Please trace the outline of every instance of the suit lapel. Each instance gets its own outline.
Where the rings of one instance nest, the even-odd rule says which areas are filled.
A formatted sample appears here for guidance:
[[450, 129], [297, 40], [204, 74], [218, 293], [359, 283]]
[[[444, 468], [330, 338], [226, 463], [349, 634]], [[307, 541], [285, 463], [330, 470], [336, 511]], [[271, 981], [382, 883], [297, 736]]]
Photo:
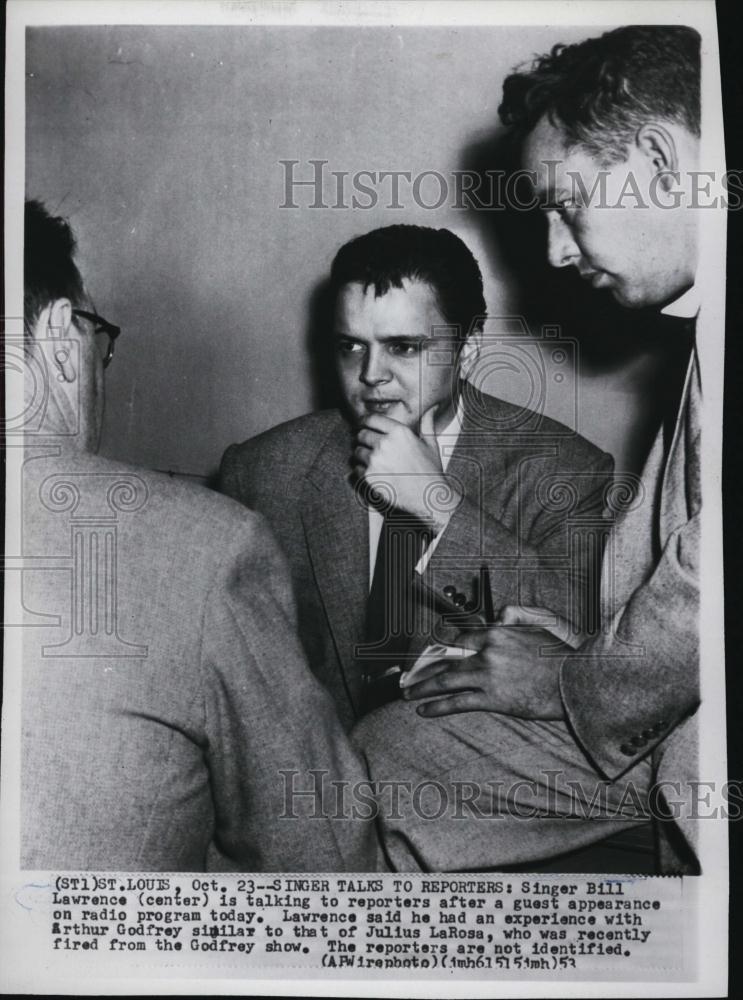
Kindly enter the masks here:
[[514, 522], [520, 522], [522, 510], [519, 476], [508, 471], [514, 451], [527, 457], [554, 453], [554, 444], [545, 444], [539, 436], [527, 433], [519, 409], [494, 397], [481, 393], [469, 384], [463, 391], [463, 414], [461, 430], [446, 472], [462, 480], [465, 494], [482, 510], [497, 518], [503, 518], [508, 510], [515, 511]]
[[609, 621], [652, 572], [671, 533], [691, 517], [699, 506], [698, 471], [695, 460], [698, 432], [697, 413], [700, 391], [695, 349], [691, 356], [669, 451], [665, 456], [662, 427], [658, 432], [643, 469], [641, 479], [643, 500], [618, 517], [604, 559], [602, 577], [602, 615], [605, 621]]
[[490, 482], [498, 482], [504, 463], [504, 452], [497, 434], [494, 430], [498, 423], [498, 415], [492, 413], [494, 401], [480, 393], [471, 386], [466, 386], [463, 397], [461, 429], [453, 450], [449, 447], [450, 457], [446, 472], [460, 480], [464, 488], [464, 495], [472, 499], [479, 507], [483, 507], [484, 495]]
[[368, 592], [368, 514], [349, 481], [351, 439], [345, 423], [330, 436], [307, 474], [301, 500], [301, 513], [311, 564], [352, 702], [358, 704], [359, 678], [355, 663], [355, 646], [363, 640]]
[[664, 465], [664, 447], [662, 427], [656, 435], [642, 471], [638, 487], [639, 493], [628, 509], [618, 514], [606, 546], [602, 566], [601, 611], [603, 622], [609, 622], [626, 603], [633, 592], [648, 576], [659, 558], [658, 545], [659, 496]]
[[701, 392], [699, 385], [699, 372], [696, 350], [692, 350], [667, 462], [664, 470], [660, 501], [660, 515], [659, 530], [661, 547], [665, 545], [668, 537], [673, 531], [692, 517], [699, 505], [699, 481], [697, 461], [699, 428], [698, 423], [698, 411]]

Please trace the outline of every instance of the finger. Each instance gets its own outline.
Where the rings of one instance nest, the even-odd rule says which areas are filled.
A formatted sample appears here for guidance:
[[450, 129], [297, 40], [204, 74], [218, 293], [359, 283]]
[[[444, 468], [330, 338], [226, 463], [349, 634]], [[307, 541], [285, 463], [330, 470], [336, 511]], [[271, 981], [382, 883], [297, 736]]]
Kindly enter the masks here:
[[475, 711], [492, 711], [487, 697], [483, 691], [470, 691], [458, 693], [430, 701], [416, 708], [417, 715], [430, 718]]
[[371, 449], [363, 447], [358, 447], [354, 449], [352, 456], [354, 467], [361, 466], [365, 468], [368, 464], [369, 459], [371, 455]]
[[461, 691], [472, 690], [482, 690], [481, 686], [482, 676], [474, 671], [444, 671], [419, 683], [414, 684], [403, 689], [403, 696], [405, 700], [418, 700]]
[[382, 436], [380, 432], [363, 428], [361, 428], [356, 435], [356, 439], [357, 443], [369, 448], [373, 448], [378, 445], [381, 440]]
[[439, 403], [435, 403], [432, 407], [425, 411], [421, 419], [419, 429], [419, 436], [423, 438], [433, 438], [435, 435], [435, 417], [439, 408]]
[[400, 678], [400, 688], [404, 688], [420, 682], [454, 667], [454, 661], [443, 659], [428, 662], [416, 669], [414, 674], [408, 671], [403, 673]]
[[359, 426], [361, 428], [376, 432], [380, 434], [386, 434], [404, 425], [399, 421], [385, 415], [379, 414], [370, 414], [365, 416]]
[[487, 642], [490, 628], [468, 628], [468, 629], [460, 631], [453, 644], [478, 651], [482, 649]]

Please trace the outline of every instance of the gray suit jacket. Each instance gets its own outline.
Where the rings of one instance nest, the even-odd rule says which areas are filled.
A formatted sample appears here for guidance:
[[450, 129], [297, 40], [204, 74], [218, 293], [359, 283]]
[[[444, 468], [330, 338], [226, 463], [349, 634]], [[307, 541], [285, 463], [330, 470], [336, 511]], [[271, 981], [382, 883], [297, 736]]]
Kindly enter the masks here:
[[[464, 423], [446, 472], [457, 479], [464, 500], [451, 519], [425, 572], [429, 589], [441, 598], [445, 587], [452, 586], [477, 603], [476, 578], [481, 564], [489, 565], [495, 608], [518, 602], [546, 606], [582, 624], [585, 614], [592, 614], [592, 567], [599, 565], [602, 535], [609, 527], [602, 517], [605, 493], [611, 482], [612, 458], [560, 423], [480, 393], [466, 384]], [[363, 642], [368, 591], [368, 515], [349, 478], [353, 430], [337, 410], [310, 414], [279, 426], [224, 452], [219, 483], [222, 492], [265, 514], [290, 562], [298, 609], [299, 631], [311, 668], [332, 693], [344, 723], [350, 727], [356, 721], [360, 695], [360, 671], [355, 648]], [[451, 638], [457, 628], [437, 628], [437, 638]], [[427, 641], [422, 634], [413, 645], [413, 652]]]
[[23, 504], [24, 602], [27, 618], [23, 635], [22, 866], [45, 869], [298, 871], [305, 870], [366, 870], [376, 865], [376, 846], [367, 823], [320, 818], [321, 799], [284, 793], [311, 787], [310, 769], [327, 770], [332, 778], [362, 780], [366, 777], [340, 726], [330, 698], [307, 669], [294, 633], [295, 620], [289, 580], [282, 556], [261, 518], [206, 490], [177, 480], [94, 457], [32, 458], [25, 462]]
[[[607, 548], [602, 583], [604, 632], [562, 665], [561, 680], [562, 697], [575, 735], [598, 770], [613, 780], [650, 753], [655, 753], [658, 781], [681, 782], [681, 799], [692, 795], [688, 782], [697, 777], [695, 720], [693, 715], [699, 702], [699, 591], [698, 566], [701, 493], [699, 468], [701, 389], [697, 351], [692, 355], [670, 449], [665, 456], [662, 430], [658, 434], [643, 472], [639, 497], [620, 520]], [[680, 827], [692, 847], [696, 838], [688, 809], [681, 804]]]

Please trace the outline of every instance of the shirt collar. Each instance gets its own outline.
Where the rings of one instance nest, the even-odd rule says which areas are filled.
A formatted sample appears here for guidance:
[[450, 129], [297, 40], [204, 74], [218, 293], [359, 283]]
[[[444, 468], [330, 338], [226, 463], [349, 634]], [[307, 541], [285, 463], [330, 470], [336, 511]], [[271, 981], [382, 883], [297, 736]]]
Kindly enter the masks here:
[[695, 284], [680, 296], [671, 302], [661, 310], [662, 314], [678, 318], [691, 319], [696, 317], [699, 311], [701, 303], [700, 293], [698, 288]]
[[464, 416], [464, 405], [463, 396], [460, 392], [455, 412], [451, 420], [442, 431], [436, 434], [436, 441], [443, 468], [445, 472], [453, 450], [457, 442], [461, 429]]

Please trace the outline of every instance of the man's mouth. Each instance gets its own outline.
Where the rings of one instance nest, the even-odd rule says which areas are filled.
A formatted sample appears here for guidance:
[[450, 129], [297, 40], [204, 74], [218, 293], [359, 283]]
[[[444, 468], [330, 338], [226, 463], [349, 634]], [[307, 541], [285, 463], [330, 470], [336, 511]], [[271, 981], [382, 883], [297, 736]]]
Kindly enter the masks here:
[[367, 412], [372, 413], [386, 413], [401, 401], [397, 399], [388, 399], [366, 398], [362, 400], [363, 405]]
[[609, 275], [602, 271], [595, 271], [583, 271], [579, 272], [582, 279], [586, 281], [590, 281], [594, 288], [598, 288], [605, 287], [611, 283]]

